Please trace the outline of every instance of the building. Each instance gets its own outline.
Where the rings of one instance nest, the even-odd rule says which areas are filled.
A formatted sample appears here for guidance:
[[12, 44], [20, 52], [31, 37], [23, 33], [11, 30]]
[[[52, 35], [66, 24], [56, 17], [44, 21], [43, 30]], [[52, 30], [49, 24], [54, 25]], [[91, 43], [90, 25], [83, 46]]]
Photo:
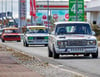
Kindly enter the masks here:
[[88, 4], [86, 9], [87, 15], [88, 20], [86, 20], [92, 24], [95, 24], [99, 26], [100, 26], [100, 0], [91, 0]]

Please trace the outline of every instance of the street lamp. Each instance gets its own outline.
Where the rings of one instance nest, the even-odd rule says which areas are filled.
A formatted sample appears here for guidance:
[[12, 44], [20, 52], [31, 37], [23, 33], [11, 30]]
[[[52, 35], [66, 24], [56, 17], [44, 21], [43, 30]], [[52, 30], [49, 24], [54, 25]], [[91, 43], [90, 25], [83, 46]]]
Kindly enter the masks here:
[[48, 9], [47, 13], [48, 17], [48, 32], [49, 30], [49, 0], [47, 0]]

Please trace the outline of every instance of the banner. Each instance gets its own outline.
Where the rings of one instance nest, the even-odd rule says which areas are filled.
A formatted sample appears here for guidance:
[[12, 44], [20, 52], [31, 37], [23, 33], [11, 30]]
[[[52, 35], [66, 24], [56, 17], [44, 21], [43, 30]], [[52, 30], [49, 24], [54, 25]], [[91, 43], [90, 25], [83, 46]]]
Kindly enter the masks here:
[[[76, 21], [76, 14], [78, 16], [77, 19], [79, 21], [84, 21], [84, 0], [76, 0], [78, 1], [74, 0], [69, 0], [69, 21]], [[77, 8], [76, 6], [77, 4]]]
[[36, 4], [35, 0], [30, 0], [30, 15], [32, 16], [36, 16]]

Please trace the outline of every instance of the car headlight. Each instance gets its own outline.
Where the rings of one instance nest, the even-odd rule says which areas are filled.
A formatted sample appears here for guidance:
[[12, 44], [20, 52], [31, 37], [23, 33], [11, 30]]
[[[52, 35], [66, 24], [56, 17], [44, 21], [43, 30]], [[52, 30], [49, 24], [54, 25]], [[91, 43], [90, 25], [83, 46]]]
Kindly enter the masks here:
[[28, 40], [33, 40], [35, 38], [33, 37], [28, 37]]
[[57, 46], [62, 49], [65, 48], [66, 48], [67, 44], [67, 41], [57, 41]]
[[87, 45], [96, 45], [96, 40], [88, 40], [87, 43]]
[[46, 39], [48, 39], [48, 36], [45, 36], [47, 37], [43, 37]]

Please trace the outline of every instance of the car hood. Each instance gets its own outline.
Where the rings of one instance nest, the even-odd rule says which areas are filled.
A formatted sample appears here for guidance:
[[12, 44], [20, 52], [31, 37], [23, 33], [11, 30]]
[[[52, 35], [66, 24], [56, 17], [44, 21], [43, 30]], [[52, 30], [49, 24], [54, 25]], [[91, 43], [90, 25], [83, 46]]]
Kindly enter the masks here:
[[57, 35], [56, 38], [58, 40], [71, 40], [80, 39], [91, 40], [92, 39], [96, 40], [96, 37], [91, 35], [83, 35], [80, 34], [76, 35]]
[[34, 37], [43, 36], [49, 36], [49, 34], [44, 34], [40, 33], [42, 34], [26, 34], [27, 38], [29, 36], [36, 36]]

